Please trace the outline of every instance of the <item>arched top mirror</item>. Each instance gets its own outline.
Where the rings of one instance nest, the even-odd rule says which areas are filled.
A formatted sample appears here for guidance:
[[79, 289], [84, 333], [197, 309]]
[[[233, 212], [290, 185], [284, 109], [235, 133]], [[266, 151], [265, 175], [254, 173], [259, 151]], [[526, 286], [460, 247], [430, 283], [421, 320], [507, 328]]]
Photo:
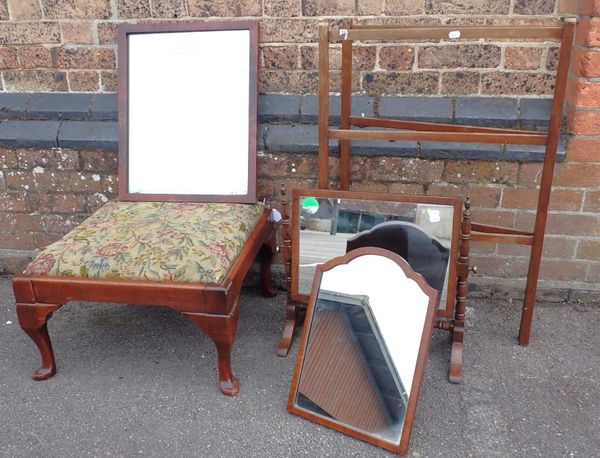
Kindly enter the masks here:
[[258, 23], [247, 21], [211, 21], [205, 22], [128, 24], [120, 26], [119, 51], [119, 199], [124, 200], [153, 200], [243, 202], [256, 202], [257, 64], [258, 40]]
[[385, 249], [369, 247], [354, 250], [325, 264], [317, 266], [307, 312], [307, 317], [297, 361], [288, 404], [289, 411], [400, 454], [406, 453], [431, 336], [434, 313], [440, 295], [398, 255]]

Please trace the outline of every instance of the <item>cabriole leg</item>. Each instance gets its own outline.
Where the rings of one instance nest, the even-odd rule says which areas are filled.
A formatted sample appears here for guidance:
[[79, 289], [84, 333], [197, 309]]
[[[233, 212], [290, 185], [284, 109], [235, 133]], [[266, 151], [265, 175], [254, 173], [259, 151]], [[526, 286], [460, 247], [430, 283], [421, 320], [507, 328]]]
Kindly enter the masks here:
[[35, 343], [39, 349], [42, 361], [42, 366], [33, 374], [32, 378], [37, 381], [44, 380], [52, 377], [56, 372], [56, 365], [50, 338], [47, 329], [47, 322], [53, 312], [62, 306], [61, 305], [45, 304], [35, 304], [17, 303], [16, 308], [19, 323], [21, 327]]
[[222, 393], [229, 396], [236, 396], [239, 392], [239, 383], [232, 372], [231, 363], [231, 354], [239, 320], [239, 295], [233, 309], [230, 315], [215, 315], [199, 313], [183, 313], [184, 316], [196, 324], [208, 337], [212, 339], [217, 349], [220, 385]]

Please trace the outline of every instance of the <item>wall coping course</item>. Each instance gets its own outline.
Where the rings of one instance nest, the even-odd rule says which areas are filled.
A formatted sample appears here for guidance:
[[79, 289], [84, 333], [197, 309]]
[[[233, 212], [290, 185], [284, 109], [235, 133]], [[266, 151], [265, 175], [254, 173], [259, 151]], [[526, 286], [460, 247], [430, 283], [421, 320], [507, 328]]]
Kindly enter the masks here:
[[[0, 145], [12, 147], [30, 147], [49, 148], [54, 147], [114, 150], [118, 149], [118, 107], [117, 94], [71, 93], [0, 93]], [[411, 120], [535, 129], [543, 129], [549, 118], [551, 100], [537, 98], [465, 97], [375, 97], [360, 95], [353, 97], [352, 113], [357, 116], [378, 116], [384, 118], [402, 117]], [[313, 95], [283, 95], [269, 94], [259, 96], [259, 149], [275, 153], [302, 153], [315, 154], [317, 150], [317, 97]], [[449, 159], [469, 159], [535, 162], [544, 160], [544, 146], [424, 142], [355, 141], [353, 151], [357, 155], [381, 155]], [[339, 120], [340, 96], [330, 96], [330, 123], [335, 125]], [[558, 149], [558, 160], [564, 160], [566, 150], [564, 134]], [[330, 141], [330, 152], [337, 153], [337, 142]]]

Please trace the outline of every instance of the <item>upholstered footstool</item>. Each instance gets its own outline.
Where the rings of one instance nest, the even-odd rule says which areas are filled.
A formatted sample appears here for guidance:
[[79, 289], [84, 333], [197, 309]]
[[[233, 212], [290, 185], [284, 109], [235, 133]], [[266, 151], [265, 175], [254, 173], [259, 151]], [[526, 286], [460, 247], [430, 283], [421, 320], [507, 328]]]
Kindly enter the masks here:
[[273, 224], [269, 218], [271, 210], [259, 204], [145, 202], [112, 202], [103, 207], [60, 240], [50, 245], [28, 265], [24, 273], [13, 279], [19, 323], [36, 344], [41, 354], [42, 366], [32, 375], [35, 380], [47, 379], [56, 373], [56, 365], [46, 324], [51, 314], [66, 303], [73, 300], [111, 302], [170, 307], [186, 316], [214, 341], [218, 353], [220, 388], [227, 395], [236, 395], [240, 387], [232, 373], [230, 356], [239, 317], [239, 298], [242, 282], [255, 257], [260, 253], [263, 294], [270, 296], [275, 295], [270, 286], [270, 264], [273, 253]]

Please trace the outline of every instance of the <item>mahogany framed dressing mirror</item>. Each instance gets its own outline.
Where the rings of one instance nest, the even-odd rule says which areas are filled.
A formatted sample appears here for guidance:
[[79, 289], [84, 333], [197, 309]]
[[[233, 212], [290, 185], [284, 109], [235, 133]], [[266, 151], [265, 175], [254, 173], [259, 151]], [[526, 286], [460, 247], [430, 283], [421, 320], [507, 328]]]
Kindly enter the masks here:
[[[457, 198], [391, 194], [314, 189], [292, 189], [292, 231], [291, 280], [290, 299], [307, 304], [316, 266], [334, 257], [343, 255], [357, 236], [393, 221], [400, 221], [415, 225], [420, 228], [447, 250], [447, 264], [439, 290], [441, 297], [436, 316], [444, 318], [453, 317], [456, 298], [456, 287], [459, 231], [462, 201]], [[303, 202], [309, 199], [313, 205], [303, 207]]]
[[317, 266], [288, 402], [290, 412], [397, 453], [406, 455], [425, 367], [439, 294], [397, 254], [381, 248], [362, 247]]
[[[258, 22], [254, 21], [215, 21], [215, 22], [127, 24], [119, 27], [119, 176], [119, 199], [142, 201], [170, 200], [177, 201], [251, 203], [256, 202], [257, 69]], [[214, 170], [227, 170], [226, 174], [215, 174]]]

